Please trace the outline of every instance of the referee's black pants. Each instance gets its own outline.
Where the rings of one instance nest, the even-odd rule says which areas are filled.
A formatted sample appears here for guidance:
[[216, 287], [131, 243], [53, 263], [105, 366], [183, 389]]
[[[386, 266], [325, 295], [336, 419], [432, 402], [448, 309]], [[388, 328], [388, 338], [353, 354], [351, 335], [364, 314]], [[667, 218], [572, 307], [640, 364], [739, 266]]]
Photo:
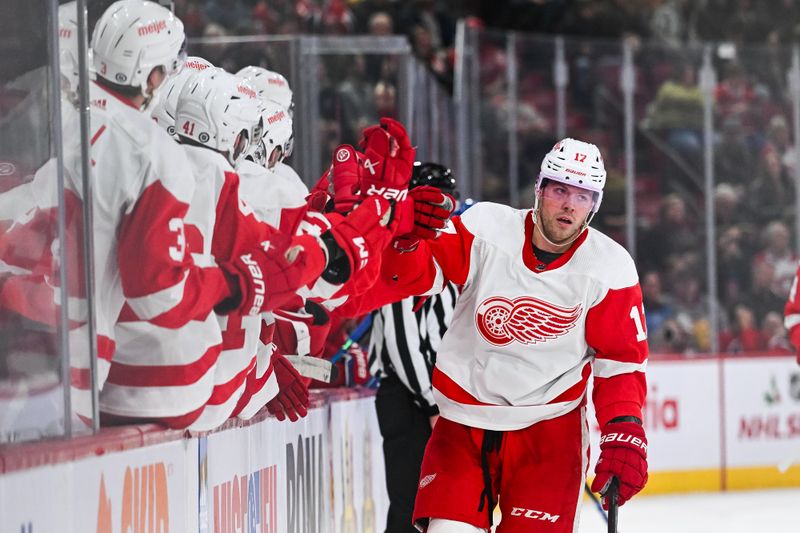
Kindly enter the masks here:
[[376, 397], [377, 416], [383, 441], [387, 489], [390, 502], [385, 533], [418, 533], [412, 524], [412, 516], [424, 451], [432, 431], [430, 425], [429, 417], [414, 403], [413, 396], [395, 375], [382, 377]]

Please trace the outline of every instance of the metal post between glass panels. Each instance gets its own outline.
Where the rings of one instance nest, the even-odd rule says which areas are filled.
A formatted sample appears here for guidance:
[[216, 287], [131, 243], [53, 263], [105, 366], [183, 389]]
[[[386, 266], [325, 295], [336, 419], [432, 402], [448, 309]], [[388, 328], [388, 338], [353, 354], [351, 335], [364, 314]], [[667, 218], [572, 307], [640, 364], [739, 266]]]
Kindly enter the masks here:
[[456, 40], [456, 62], [454, 72], [454, 96], [456, 131], [456, 140], [455, 147], [457, 160], [456, 173], [460, 180], [463, 193], [467, 197], [473, 197], [473, 179], [470, 170], [469, 152], [467, 148], [469, 141], [469, 122], [468, 97], [470, 90], [470, 78], [467, 71], [469, 63], [468, 58], [470, 52], [469, 48], [468, 29], [463, 19], [457, 23]]
[[97, 384], [97, 360], [96, 325], [94, 273], [93, 220], [93, 190], [91, 177], [90, 136], [89, 87], [88, 45], [89, 37], [87, 15], [87, 0], [77, 0], [78, 44], [79, 79], [79, 103], [81, 146], [81, 169], [83, 209], [84, 245], [83, 254], [87, 312], [87, 325], [91, 395], [92, 401], [92, 427], [95, 432], [99, 430], [99, 392]]
[[481, 201], [483, 194], [483, 163], [481, 107], [480, 86], [479, 39], [480, 35], [478, 31], [471, 28], [467, 35], [470, 48], [469, 65], [469, 83], [472, 89], [469, 93], [468, 109], [470, 118], [469, 122], [471, 143], [469, 147], [469, 153], [471, 157], [470, 171], [473, 179], [473, 198], [477, 201]]
[[510, 205], [515, 208], [519, 206], [519, 143], [518, 134], [519, 130], [516, 110], [518, 109], [518, 81], [517, 48], [517, 35], [513, 32], [508, 34], [506, 45], [506, 55], [507, 59], [506, 72], [506, 84], [508, 107], [508, 163], [509, 195]]
[[717, 280], [716, 234], [715, 228], [714, 181], [714, 129], [713, 118], [714, 92], [716, 85], [716, 74], [712, 65], [710, 45], [705, 46], [703, 58], [703, 63], [700, 74], [700, 87], [703, 94], [703, 102], [704, 122], [703, 126], [704, 140], [704, 181], [706, 238], [707, 272], [707, 288], [710, 326], [710, 351], [716, 354], [719, 350], [719, 319]]
[[620, 84], [623, 91], [624, 105], [624, 135], [625, 157], [625, 231], [627, 248], [632, 257], [636, 258], [636, 227], [635, 192], [634, 119], [635, 71], [633, 61], [633, 51], [631, 42], [627, 40], [623, 42], [623, 65], [620, 76], [621, 76]]
[[[60, 63], [58, 13], [58, 4], [56, 0], [50, 0], [48, 7], [51, 14], [49, 30], [50, 54], [50, 76], [49, 105], [51, 110], [49, 123], [52, 145], [55, 151], [56, 165], [56, 173], [58, 193], [57, 234], [60, 243], [66, 243], [66, 217], [64, 195], [64, 178], [63, 165], [64, 157], [62, 141], [61, 106], [60, 90], [55, 80], [60, 80]], [[71, 380], [70, 371], [70, 354], [68, 336], [69, 315], [67, 306], [69, 306], [66, 246], [61, 245], [58, 250], [59, 262], [59, 289], [61, 305], [59, 307], [59, 323], [57, 332], [60, 355], [61, 385], [63, 389], [63, 401], [62, 410], [64, 436], [72, 436], [71, 398], [70, 389]]]
[[556, 36], [555, 41], [554, 78], [554, 82], [556, 93], [556, 137], [562, 140], [566, 135], [566, 91], [569, 81], [569, 72], [567, 63], [565, 59], [565, 49], [563, 36]]
[[440, 117], [439, 102], [437, 97], [439, 88], [437, 81], [426, 77], [428, 88], [427, 97], [430, 114], [428, 115], [430, 136], [430, 159], [441, 164], [442, 162], [440, 131]]
[[[800, 154], [800, 49], [796, 44], [792, 49], [792, 64], [788, 76], [788, 85], [790, 89], [792, 105], [792, 118], [794, 142], [794, 150], [795, 154]], [[795, 193], [794, 226], [795, 235], [795, 249], [800, 251], [800, 164], [794, 164]]]

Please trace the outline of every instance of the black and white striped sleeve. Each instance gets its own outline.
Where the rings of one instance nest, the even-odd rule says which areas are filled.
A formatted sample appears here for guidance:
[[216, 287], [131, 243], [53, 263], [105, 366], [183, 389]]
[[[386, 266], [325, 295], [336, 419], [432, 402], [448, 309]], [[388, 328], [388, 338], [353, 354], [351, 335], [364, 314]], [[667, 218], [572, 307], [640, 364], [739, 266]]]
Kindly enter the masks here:
[[375, 312], [370, 348], [370, 367], [375, 375], [396, 375], [414, 396], [417, 403], [425, 412], [431, 415], [438, 413], [432, 394], [431, 378], [437, 352], [452, 317], [457, 291], [454, 286], [448, 285], [443, 292], [428, 299], [417, 313], [413, 311], [415, 305], [419, 302], [419, 298], [409, 298], [386, 306]]

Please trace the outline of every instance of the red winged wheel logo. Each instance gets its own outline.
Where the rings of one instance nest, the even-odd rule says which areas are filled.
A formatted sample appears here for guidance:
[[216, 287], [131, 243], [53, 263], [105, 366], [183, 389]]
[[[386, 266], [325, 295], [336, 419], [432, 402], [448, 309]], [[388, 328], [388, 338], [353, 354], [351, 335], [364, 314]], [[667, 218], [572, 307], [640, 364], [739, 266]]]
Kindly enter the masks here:
[[562, 336], [574, 327], [582, 311], [580, 304], [572, 308], [564, 308], [532, 297], [524, 296], [510, 300], [503, 297], [496, 296], [488, 298], [481, 303], [476, 312], [476, 323], [479, 331], [486, 341], [497, 346], [506, 346], [515, 340], [523, 344], [533, 344]]

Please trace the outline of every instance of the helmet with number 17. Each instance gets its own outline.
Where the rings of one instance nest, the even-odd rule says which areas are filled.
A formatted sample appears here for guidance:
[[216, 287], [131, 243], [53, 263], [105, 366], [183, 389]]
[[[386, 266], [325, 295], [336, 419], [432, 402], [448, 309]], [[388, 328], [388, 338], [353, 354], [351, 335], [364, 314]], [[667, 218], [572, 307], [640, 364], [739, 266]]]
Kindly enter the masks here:
[[153, 69], [162, 68], [166, 77], [176, 74], [182, 67], [185, 57], [185, 37], [183, 23], [166, 8], [146, 0], [119, 0], [107, 8], [95, 26], [92, 39], [93, 60], [97, 76], [119, 86], [139, 87], [149, 102], [153, 95], [148, 89], [148, 79]]
[[546, 180], [556, 181], [569, 185], [591, 191], [594, 197], [592, 212], [596, 214], [601, 204], [606, 177], [603, 159], [596, 145], [569, 138], [565, 138], [557, 143], [545, 156], [542, 162], [539, 177], [536, 186], [537, 196]]
[[254, 88], [246, 81], [220, 69], [207, 69], [194, 75], [184, 86], [178, 98], [175, 125], [178, 135], [219, 152], [226, 156], [229, 163], [235, 167], [238, 161], [247, 153], [250, 143], [260, 136], [259, 102]]

